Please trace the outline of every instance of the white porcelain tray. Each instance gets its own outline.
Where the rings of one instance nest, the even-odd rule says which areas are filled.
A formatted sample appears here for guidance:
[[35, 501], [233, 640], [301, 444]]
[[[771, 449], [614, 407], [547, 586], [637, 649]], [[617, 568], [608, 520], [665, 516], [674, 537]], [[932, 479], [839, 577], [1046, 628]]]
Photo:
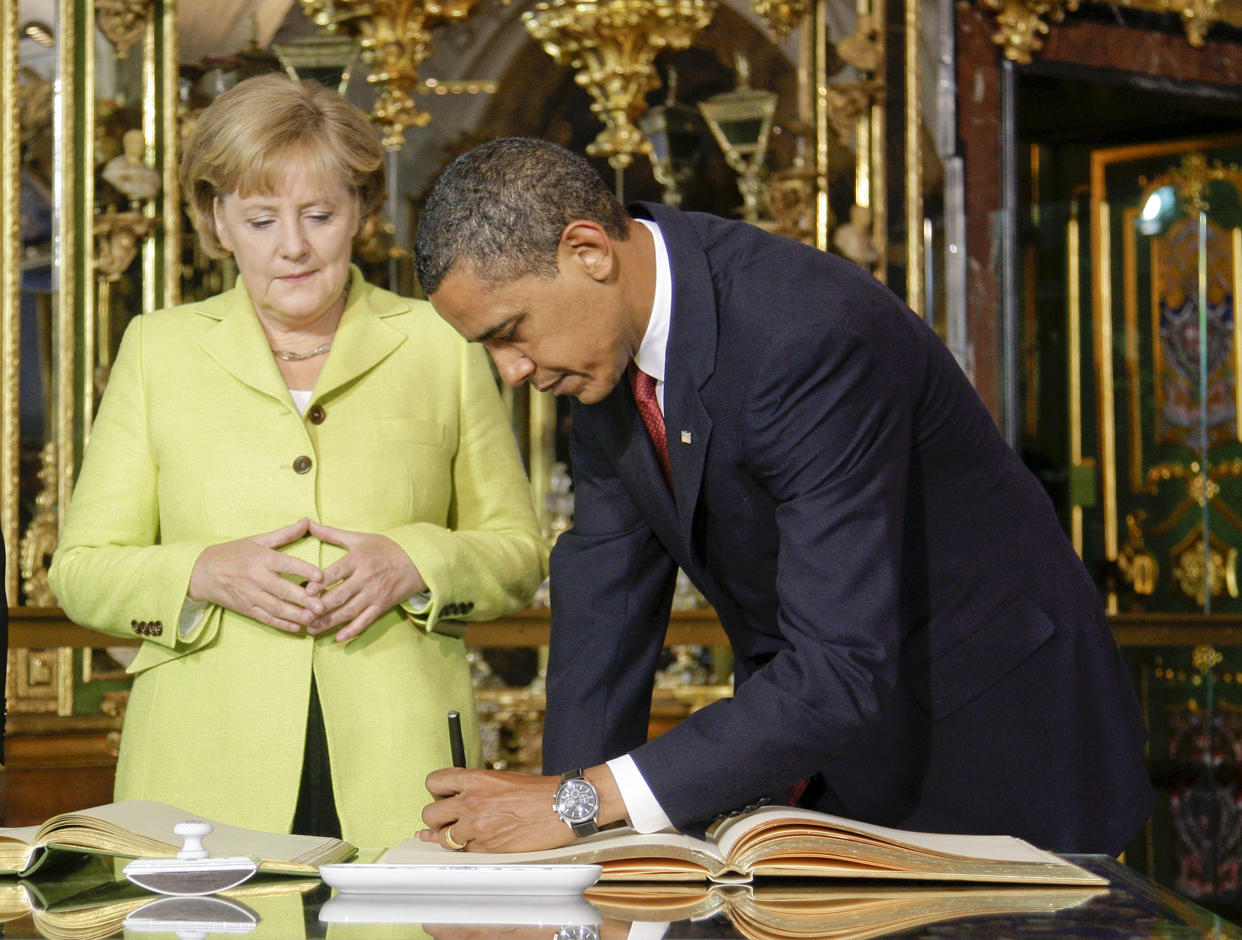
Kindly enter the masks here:
[[336, 894], [320, 907], [319, 918], [322, 923], [363, 924], [464, 924], [502, 926], [527, 925], [596, 925], [602, 921], [598, 910], [581, 895], [544, 896], [536, 897], [472, 895], [392, 895]]
[[391, 864], [344, 863], [319, 866], [319, 872], [325, 883], [343, 894], [396, 895], [430, 894], [435, 895], [482, 895], [559, 896], [579, 894], [597, 880], [602, 869], [600, 865], [555, 864], [551, 865]]

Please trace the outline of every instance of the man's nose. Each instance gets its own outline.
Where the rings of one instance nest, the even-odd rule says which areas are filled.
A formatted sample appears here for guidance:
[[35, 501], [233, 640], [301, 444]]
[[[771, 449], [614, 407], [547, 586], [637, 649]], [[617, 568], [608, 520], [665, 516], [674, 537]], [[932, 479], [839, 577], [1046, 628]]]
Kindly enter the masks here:
[[517, 387], [527, 382], [535, 370], [535, 364], [523, 354], [510, 349], [491, 350], [491, 354], [501, 377], [509, 386]]

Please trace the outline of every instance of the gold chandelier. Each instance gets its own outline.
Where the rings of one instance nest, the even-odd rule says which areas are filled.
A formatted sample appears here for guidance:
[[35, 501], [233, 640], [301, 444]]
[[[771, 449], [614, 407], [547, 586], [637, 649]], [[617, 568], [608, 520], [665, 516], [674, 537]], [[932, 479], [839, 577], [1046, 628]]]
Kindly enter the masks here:
[[417, 106], [415, 98], [422, 84], [416, 68], [431, 54], [431, 31], [439, 26], [464, 20], [478, 0], [301, 0], [304, 12], [314, 22], [332, 32], [354, 36], [361, 47], [363, 61], [369, 70], [367, 82], [381, 86], [381, 93], [373, 108], [372, 116], [384, 131], [384, 146], [392, 152], [402, 148], [407, 128], [426, 126], [431, 116]]
[[646, 108], [644, 94], [656, 86], [657, 74], [651, 63], [662, 48], [686, 49], [696, 33], [709, 23], [716, 7], [714, 0], [547, 0], [522, 15], [529, 32], [558, 63], [574, 68], [576, 82], [586, 88], [593, 98], [591, 110], [602, 117], [605, 127], [587, 149], [589, 155], [605, 157], [616, 170], [624, 170], [637, 154], [649, 154], [650, 144], [634, 122]]

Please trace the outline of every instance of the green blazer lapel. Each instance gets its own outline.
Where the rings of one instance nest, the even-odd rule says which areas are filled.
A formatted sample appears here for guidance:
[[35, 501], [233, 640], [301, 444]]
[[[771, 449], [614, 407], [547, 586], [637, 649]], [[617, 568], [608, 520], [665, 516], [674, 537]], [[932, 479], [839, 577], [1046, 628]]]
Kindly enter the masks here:
[[407, 339], [407, 334], [385, 322], [387, 317], [407, 313], [410, 309], [409, 303], [396, 295], [365, 282], [355, 268], [351, 285], [350, 298], [335, 335], [332, 348], [315, 388], [313, 398], [321, 399], [335, 390], [353, 381], [386, 358]]
[[286, 401], [290, 400], [287, 387], [271, 352], [268, 340], [251, 305], [240, 278], [234, 288], [202, 303], [197, 309], [202, 315], [217, 321], [215, 325], [208, 328], [198, 337], [198, 344], [210, 358], [241, 382], [270, 397]]

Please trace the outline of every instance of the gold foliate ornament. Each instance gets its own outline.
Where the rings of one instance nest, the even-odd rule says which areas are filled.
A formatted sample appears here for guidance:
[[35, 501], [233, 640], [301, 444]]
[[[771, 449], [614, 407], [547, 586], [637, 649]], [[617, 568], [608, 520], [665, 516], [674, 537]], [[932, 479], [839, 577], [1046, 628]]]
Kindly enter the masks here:
[[765, 22], [769, 29], [778, 40], [783, 39], [804, 20], [810, 6], [809, 0], [752, 0], [753, 9]]
[[131, 46], [142, 38], [147, 22], [147, 14], [152, 5], [152, 0], [96, 0], [95, 5], [96, 22], [101, 32], [115, 46], [117, 58], [123, 59], [127, 57]]
[[1137, 595], [1151, 596], [1155, 591], [1159, 575], [1159, 566], [1155, 557], [1146, 546], [1143, 536], [1141, 524], [1147, 515], [1142, 509], [1127, 515], [1126, 522], [1128, 537], [1118, 556], [1118, 567]]
[[373, 108], [372, 117], [384, 132], [384, 146], [391, 151], [401, 150], [407, 128], [426, 126], [431, 117], [414, 102], [423, 85], [416, 69], [431, 53], [431, 31], [439, 26], [465, 20], [477, 0], [319, 0], [302, 0], [303, 11], [314, 22], [330, 31], [355, 37], [361, 49], [362, 60], [369, 70], [367, 81], [380, 87], [380, 94]]
[[606, 127], [587, 148], [588, 155], [605, 157], [614, 168], [622, 170], [632, 162], [635, 154], [650, 154], [650, 143], [634, 123], [647, 107], [643, 96], [657, 84], [657, 72], [652, 66], [655, 55], [664, 48], [681, 49], [688, 47], [694, 36], [710, 22], [715, 8], [714, 0], [552, 0], [538, 4], [521, 16], [529, 32], [558, 63], [575, 69], [575, 81], [589, 92], [593, 99], [591, 110], [602, 118]]
[[1065, 14], [1076, 10], [1080, 0], [982, 0], [982, 6], [994, 12], [998, 29], [993, 35], [993, 41], [1002, 48], [1005, 58], [1020, 65], [1030, 65], [1035, 53], [1042, 49], [1044, 38], [1050, 31], [1050, 23], [1060, 23], [1064, 18]]

